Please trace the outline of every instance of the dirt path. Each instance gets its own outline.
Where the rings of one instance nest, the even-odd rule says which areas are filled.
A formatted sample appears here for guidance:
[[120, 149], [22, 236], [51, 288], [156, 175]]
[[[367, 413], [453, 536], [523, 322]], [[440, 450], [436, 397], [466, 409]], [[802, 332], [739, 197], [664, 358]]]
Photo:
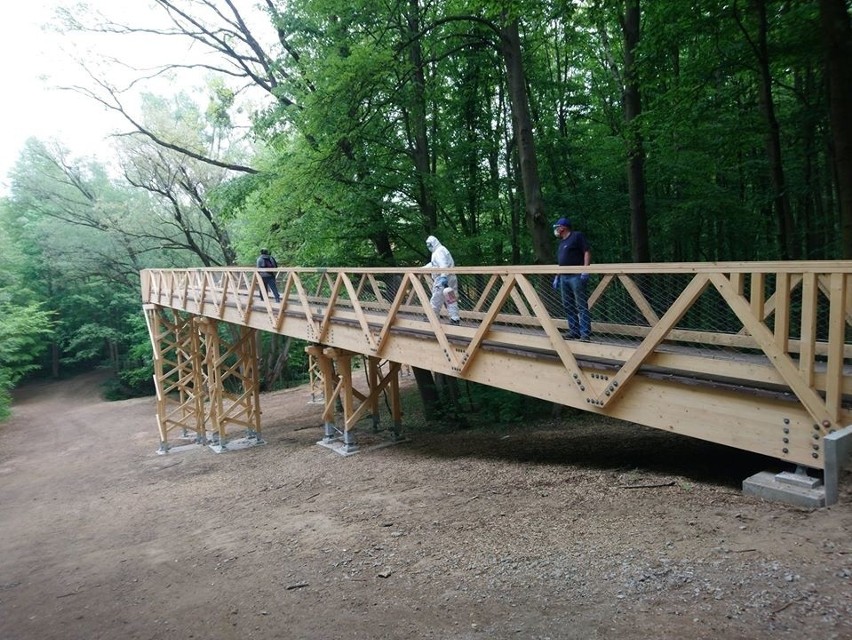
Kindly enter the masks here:
[[765, 468], [769, 461], [721, 447], [573, 413], [561, 421], [460, 431], [428, 430], [418, 423], [414, 401], [407, 409], [410, 442], [341, 459], [315, 443], [320, 436], [319, 409], [304, 388], [263, 396], [265, 446], [218, 456], [207, 449], [158, 456], [153, 399], [108, 403], [98, 400], [98, 374], [63, 382], [29, 386], [17, 394], [13, 418], [0, 426], [0, 640], [229, 638], [674, 638], [852, 638], [852, 478], [846, 476], [839, 506], [811, 512], [745, 498], [736, 487], [746, 474]]

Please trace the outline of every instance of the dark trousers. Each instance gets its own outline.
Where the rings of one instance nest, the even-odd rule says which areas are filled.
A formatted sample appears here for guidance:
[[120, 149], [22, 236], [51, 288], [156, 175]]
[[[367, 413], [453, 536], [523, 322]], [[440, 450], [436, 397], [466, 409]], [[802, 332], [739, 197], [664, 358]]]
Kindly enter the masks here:
[[559, 287], [568, 325], [568, 333], [571, 338], [588, 338], [591, 333], [591, 324], [588, 306], [588, 299], [585, 280], [578, 274], [560, 275]]
[[276, 302], [280, 302], [280, 296], [277, 287], [275, 276], [261, 276], [263, 282], [265, 287], [266, 291], [272, 294]]

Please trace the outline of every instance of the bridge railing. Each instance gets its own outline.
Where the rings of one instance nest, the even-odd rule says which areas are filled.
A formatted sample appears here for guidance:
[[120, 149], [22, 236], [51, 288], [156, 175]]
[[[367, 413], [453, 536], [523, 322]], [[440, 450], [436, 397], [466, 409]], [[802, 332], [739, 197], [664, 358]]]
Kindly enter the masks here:
[[[267, 293], [256, 269], [242, 268], [168, 270], [152, 269], [142, 272], [142, 301], [381, 357], [547, 397], [611, 415], [637, 380], [677, 380], [683, 385], [709, 385], [720, 393], [743, 392], [799, 404], [819, 435], [849, 424], [852, 388], [849, 366], [852, 355], [852, 261], [798, 262], [593, 265], [587, 269], [548, 267], [466, 267], [450, 270], [458, 276], [461, 325], [450, 325], [445, 309], [436, 315], [430, 304], [432, 277], [438, 272], [430, 269], [330, 269], [284, 268], [275, 269], [282, 302], [276, 303]], [[589, 273], [587, 289], [593, 334], [589, 342], [564, 338], [568, 326], [559, 291], [552, 286], [555, 275]], [[548, 380], [524, 381], [484, 372], [481, 364], [500, 362], [482, 354], [500, 354], [513, 363], [520, 357], [557, 364], [561, 372], [548, 375]]]

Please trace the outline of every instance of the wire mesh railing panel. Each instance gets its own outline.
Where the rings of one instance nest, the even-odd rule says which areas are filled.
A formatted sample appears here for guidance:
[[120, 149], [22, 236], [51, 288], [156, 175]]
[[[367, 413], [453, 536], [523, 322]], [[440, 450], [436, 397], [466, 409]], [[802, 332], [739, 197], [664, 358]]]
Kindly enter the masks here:
[[[749, 308], [750, 319], [793, 344], [803, 339], [827, 343], [831, 326], [831, 272], [750, 272], [727, 273], [721, 268], [697, 297], [674, 311], [680, 315], [665, 340], [692, 342], [697, 348], [744, 347], [751, 332], [732, 302], [734, 296]], [[677, 304], [687, 285], [697, 276], [693, 271], [656, 273], [636, 271], [595, 273], [595, 267], [589, 267], [589, 277], [578, 287], [574, 282], [582, 277], [575, 273], [534, 271], [526, 274], [523, 268], [505, 270], [523, 274], [536, 294], [531, 296], [514, 284], [502, 298], [494, 326], [538, 329], [546, 317], [562, 330], [567, 329], [571, 318], [585, 300], [596, 339], [639, 341]], [[291, 304], [303, 304], [303, 294], [310, 301], [325, 305], [330, 301], [373, 312], [390, 309], [401, 289], [405, 291], [397, 310], [426, 318], [422, 293], [431, 300], [434, 274], [420, 270], [409, 272], [277, 269], [277, 281]], [[152, 270], [147, 301], [186, 306], [255, 303], [241, 299], [253, 291], [257, 300], [265, 300], [263, 283], [254, 270]], [[475, 323], [490, 312], [503, 287], [505, 274], [484, 270], [480, 273], [459, 272], [456, 290], [460, 314], [466, 323]], [[846, 318], [842, 331], [844, 342], [851, 336], [848, 274], [844, 274], [833, 298]], [[412, 285], [414, 280], [421, 282], [422, 290]], [[725, 341], [724, 336], [740, 337]]]

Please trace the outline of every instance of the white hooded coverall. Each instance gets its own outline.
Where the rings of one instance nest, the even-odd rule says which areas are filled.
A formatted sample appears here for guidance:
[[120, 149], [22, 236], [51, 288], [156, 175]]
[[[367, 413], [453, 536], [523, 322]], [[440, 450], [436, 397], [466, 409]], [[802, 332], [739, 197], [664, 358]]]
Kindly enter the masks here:
[[[459, 320], [459, 315], [457, 297], [457, 278], [455, 274], [447, 273], [433, 273], [433, 281], [432, 294], [430, 302], [436, 316], [440, 317], [441, 308], [446, 302], [447, 310], [451, 320], [456, 324]], [[451, 268], [455, 266], [452, 256], [447, 248], [434, 236], [429, 236], [426, 240], [427, 247], [431, 253], [431, 261], [423, 266], [437, 268]], [[447, 288], [451, 291], [444, 292]]]

